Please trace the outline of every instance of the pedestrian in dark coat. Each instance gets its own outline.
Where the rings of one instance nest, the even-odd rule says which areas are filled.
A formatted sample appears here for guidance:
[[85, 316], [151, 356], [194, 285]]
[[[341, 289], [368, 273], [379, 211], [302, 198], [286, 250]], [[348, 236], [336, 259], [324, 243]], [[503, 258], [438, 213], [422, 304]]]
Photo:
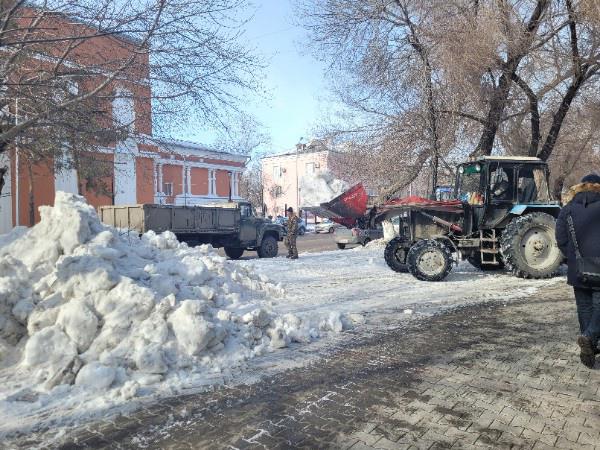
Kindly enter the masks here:
[[574, 289], [581, 335], [577, 338], [577, 342], [581, 349], [580, 358], [583, 364], [591, 368], [595, 365], [595, 356], [598, 352], [598, 341], [600, 337], [600, 291], [587, 285], [578, 278], [575, 248], [571, 235], [568, 220], [568, 216], [572, 217], [577, 240], [582, 257], [600, 257], [600, 176], [593, 174], [583, 178], [581, 183], [572, 187], [569, 192], [567, 199], [568, 203], [563, 208], [557, 220], [556, 229], [557, 244], [567, 259], [568, 269], [568, 282]]

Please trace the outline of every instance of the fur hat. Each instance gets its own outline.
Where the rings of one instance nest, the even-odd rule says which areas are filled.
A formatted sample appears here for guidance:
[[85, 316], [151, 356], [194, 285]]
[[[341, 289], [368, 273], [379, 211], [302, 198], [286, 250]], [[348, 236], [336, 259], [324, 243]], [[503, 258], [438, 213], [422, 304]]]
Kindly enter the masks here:
[[[564, 204], [568, 203], [573, 200], [573, 199], [578, 193], [587, 192], [596, 192], [600, 193], [600, 183], [592, 182], [585, 182], [578, 184], [571, 187], [564, 197]], [[583, 178], [587, 179], [588, 177]]]
[[581, 183], [587, 183], [600, 184], [600, 175], [598, 175], [594, 173], [587, 175], [586, 176], [582, 178]]

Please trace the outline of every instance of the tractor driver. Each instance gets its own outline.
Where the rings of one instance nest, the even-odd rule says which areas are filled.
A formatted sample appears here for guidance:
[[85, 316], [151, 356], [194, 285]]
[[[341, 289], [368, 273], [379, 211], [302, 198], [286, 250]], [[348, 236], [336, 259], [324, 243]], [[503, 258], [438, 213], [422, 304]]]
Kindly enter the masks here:
[[506, 171], [502, 168], [498, 167], [496, 171], [492, 173], [491, 180], [491, 193], [494, 200], [512, 200], [513, 196], [513, 192], [511, 179]]

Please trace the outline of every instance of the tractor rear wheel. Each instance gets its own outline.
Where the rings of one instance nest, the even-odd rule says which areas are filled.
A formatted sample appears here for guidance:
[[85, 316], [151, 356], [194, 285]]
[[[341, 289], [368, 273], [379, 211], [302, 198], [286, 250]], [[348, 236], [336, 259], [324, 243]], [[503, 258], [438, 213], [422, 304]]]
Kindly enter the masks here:
[[505, 265], [501, 258], [497, 258], [500, 260], [498, 265], [482, 264], [481, 259], [481, 254], [477, 252], [477, 253], [472, 256], [467, 257], [467, 261], [473, 266], [478, 269], [484, 271], [492, 271], [504, 269]]
[[387, 243], [384, 253], [384, 258], [388, 266], [393, 270], [397, 272], [404, 273], [408, 272], [407, 260], [407, 255], [409, 248], [407, 241], [401, 237], [396, 237]]
[[444, 242], [433, 240], [421, 240], [414, 244], [410, 249], [407, 256], [407, 263], [410, 273], [416, 278], [422, 281], [441, 281], [445, 279], [451, 271], [453, 263], [452, 254], [448, 246]]
[[558, 270], [562, 261], [562, 255], [556, 243], [555, 234], [555, 218], [547, 213], [536, 212], [523, 216], [517, 217], [510, 222], [502, 234], [500, 241], [502, 256], [509, 271], [521, 278], [548, 278], [554, 275]]

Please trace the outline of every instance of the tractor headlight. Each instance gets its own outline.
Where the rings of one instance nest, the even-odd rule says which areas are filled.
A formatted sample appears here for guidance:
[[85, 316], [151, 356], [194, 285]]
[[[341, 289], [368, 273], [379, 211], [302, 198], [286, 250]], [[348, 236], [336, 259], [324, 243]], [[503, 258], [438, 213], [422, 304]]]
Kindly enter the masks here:
[[478, 172], [481, 172], [481, 166], [480, 164], [476, 164], [475, 166], [475, 170]]

